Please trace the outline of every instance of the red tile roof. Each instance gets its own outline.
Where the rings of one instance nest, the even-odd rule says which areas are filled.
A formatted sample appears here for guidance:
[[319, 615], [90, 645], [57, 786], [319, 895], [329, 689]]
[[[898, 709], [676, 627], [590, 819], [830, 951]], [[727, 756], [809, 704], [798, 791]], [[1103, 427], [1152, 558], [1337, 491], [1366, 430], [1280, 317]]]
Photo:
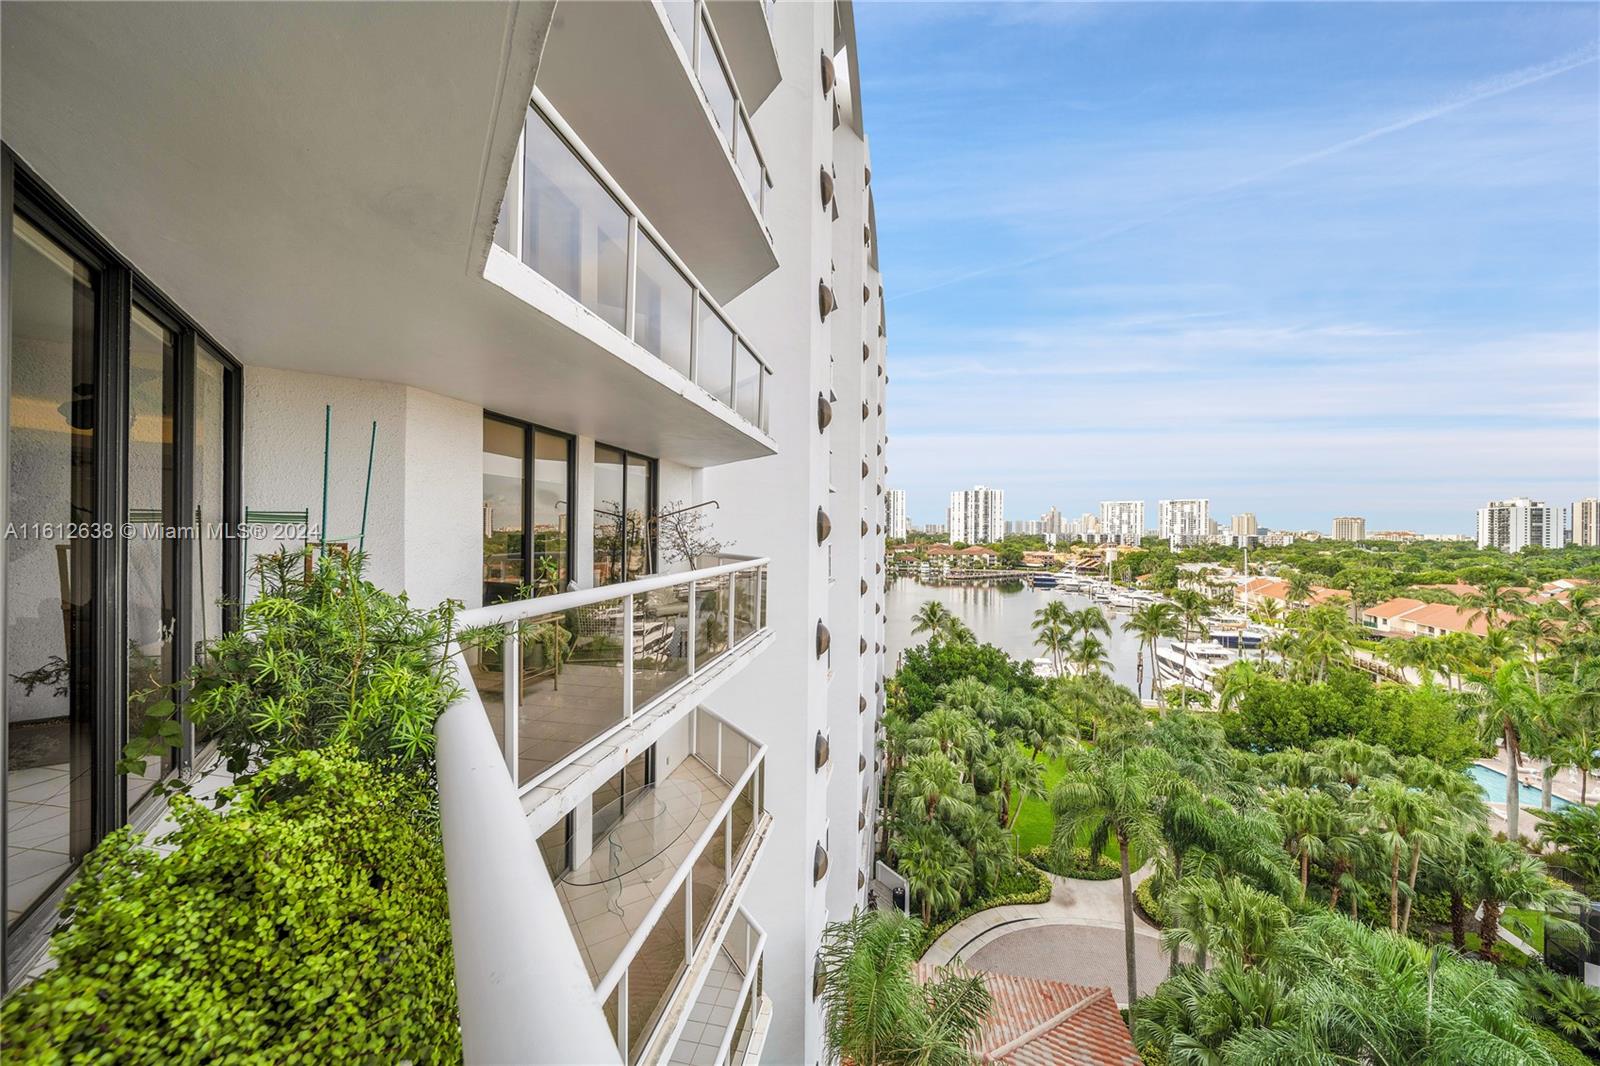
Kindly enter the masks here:
[[[1009, 1064], [1013, 1066], [1142, 1066], [1140, 1058], [1109, 989], [1086, 987], [1013, 975], [979, 971], [992, 999], [990, 1017], [970, 1047], [979, 1062]], [[915, 970], [919, 981], [927, 981], [935, 974], [935, 967], [920, 962]]]
[[1450, 604], [1428, 604], [1405, 615], [1405, 622], [1408, 626], [1429, 627], [1446, 632], [1471, 632], [1481, 636], [1487, 634], [1487, 625], [1485, 619], [1481, 617], [1474, 619], [1475, 609], [1458, 607]]
[[1426, 605], [1423, 601], [1405, 597], [1397, 597], [1368, 608], [1363, 612], [1366, 616], [1378, 618], [1388, 618], [1392, 619]]

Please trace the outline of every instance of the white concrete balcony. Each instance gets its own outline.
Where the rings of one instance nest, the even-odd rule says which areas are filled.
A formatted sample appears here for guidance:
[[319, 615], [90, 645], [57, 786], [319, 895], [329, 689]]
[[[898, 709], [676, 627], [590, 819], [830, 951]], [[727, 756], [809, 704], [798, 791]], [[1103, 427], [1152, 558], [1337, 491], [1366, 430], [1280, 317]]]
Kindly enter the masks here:
[[[685, 1029], [705, 983], [713, 976], [726, 952], [726, 940], [737, 923], [737, 906], [765, 842], [771, 820], [764, 807], [765, 748], [702, 708], [693, 718], [694, 753], [664, 780], [642, 790], [585, 860], [558, 879], [557, 892], [624, 1061], [662, 1063]], [[703, 1013], [711, 1020], [730, 1021], [708, 1008]], [[748, 960], [742, 934], [737, 949]]]
[[[642, 373], [641, 387], [654, 385], [662, 411], [678, 413], [677, 440], [627, 440], [639, 430], [612, 431], [606, 439], [655, 454], [689, 455], [685, 441], [694, 440], [701, 461], [729, 461], [773, 452], [767, 428], [774, 379], [770, 368], [712, 293], [552, 103], [535, 90], [505, 194], [484, 278], [540, 311], [560, 332], [560, 345], [579, 363], [620, 363]], [[576, 405], [561, 424], [582, 418], [582, 405]], [[637, 425], [653, 428], [647, 415]]]
[[752, 113], [757, 111], [781, 79], [771, 25], [773, 0], [704, 0], [739, 90], [742, 104]]
[[721, 946], [710, 963], [709, 970], [662, 1059], [677, 1066], [746, 1066], [759, 1062], [772, 1007], [764, 993], [763, 968], [766, 934], [741, 907], [735, 914]]
[[[551, 4], [5, 5], [0, 13], [6, 144], [104, 237], [244, 364], [404, 384], [687, 466], [700, 467], [770, 455], [775, 446], [759, 426], [763, 377], [729, 339], [727, 400], [717, 380], [702, 388], [605, 321], [490, 243], [508, 175], [520, 167], [517, 150], [541, 55], [555, 64], [578, 62], [600, 83], [628, 81], [627, 39], [574, 56], [545, 40]], [[674, 149], [631, 174], [644, 216], [663, 224], [664, 244], [689, 258], [713, 300], [773, 269], [775, 258], [750, 196], [655, 3], [560, 4], [564, 27], [595, 18], [655, 22], [656, 51], [672, 78], [606, 110], [603, 125], [616, 136], [661, 134]], [[686, 138], [641, 113], [641, 102], [668, 98], [693, 101], [701, 133]], [[498, 257], [521, 271], [519, 300], [484, 279]]]
[[718, 300], [731, 299], [777, 267], [777, 258], [761, 214], [768, 180], [760, 149], [752, 135], [745, 96], [703, 0], [647, 0], [623, 3], [576, 3], [558, 7], [543, 54], [535, 86], [561, 113], [604, 167], [632, 197]]

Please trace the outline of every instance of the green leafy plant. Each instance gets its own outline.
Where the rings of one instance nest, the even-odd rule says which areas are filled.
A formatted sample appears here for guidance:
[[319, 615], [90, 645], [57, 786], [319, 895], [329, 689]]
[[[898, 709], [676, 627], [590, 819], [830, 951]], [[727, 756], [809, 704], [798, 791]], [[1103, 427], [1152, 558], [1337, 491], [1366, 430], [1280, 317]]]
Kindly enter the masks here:
[[1600, 1058], [1600, 991], [1588, 986], [1581, 981], [1554, 972], [1539, 966], [1530, 966], [1513, 974], [1522, 991], [1524, 1009], [1531, 1020], [1555, 1032], [1590, 1056]]
[[1119, 865], [1102, 853], [1092, 853], [1086, 847], [1073, 847], [1064, 853], [1050, 845], [1039, 845], [1029, 850], [1026, 857], [1029, 862], [1047, 872], [1063, 877], [1082, 880], [1109, 880], [1118, 877], [1120, 873]]
[[231, 793], [226, 809], [217, 813], [182, 795], [171, 802], [178, 829], [163, 840], [170, 855], [149, 848], [127, 827], [110, 835], [90, 854], [64, 905], [65, 924], [51, 945], [58, 966], [7, 999], [0, 1017], [5, 1061], [50, 1063], [327, 1062], [456, 1062], [461, 1053], [443, 861], [432, 789], [420, 774], [386, 772], [344, 748], [282, 756]]
[[1541, 1026], [1534, 1029], [1535, 1039], [1549, 1054], [1557, 1066], [1592, 1066], [1593, 1060], [1587, 1056], [1577, 1047], [1558, 1033]]
[[826, 1038], [831, 1057], [863, 1066], [938, 1066], [970, 1063], [967, 1041], [980, 1029], [990, 1009], [990, 997], [981, 977], [946, 966], [929, 983], [919, 985], [913, 972], [921, 924], [898, 913], [869, 911], [826, 927], [817, 963], [821, 982]]
[[198, 729], [214, 736], [231, 774], [245, 774], [276, 756], [338, 743], [348, 745], [364, 759], [414, 766], [431, 764], [435, 719], [460, 693], [446, 655], [459, 603], [449, 601], [425, 612], [363, 579], [363, 556], [329, 553], [308, 570], [304, 551], [261, 556], [254, 567], [260, 595], [243, 609], [240, 627], [207, 645], [202, 660], [162, 699], [149, 701], [143, 723], [124, 749], [123, 772], [136, 771], [145, 759], [172, 747], [177, 732], [177, 694], [188, 693], [182, 707]]

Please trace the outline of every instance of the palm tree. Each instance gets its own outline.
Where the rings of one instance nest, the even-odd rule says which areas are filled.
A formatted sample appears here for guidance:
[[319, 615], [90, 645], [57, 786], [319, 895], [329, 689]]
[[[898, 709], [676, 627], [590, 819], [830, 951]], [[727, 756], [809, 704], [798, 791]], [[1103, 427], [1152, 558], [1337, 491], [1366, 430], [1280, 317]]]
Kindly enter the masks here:
[[1056, 677], [1062, 676], [1062, 652], [1071, 639], [1070, 624], [1070, 613], [1063, 601], [1051, 600], [1035, 612], [1032, 627], [1036, 634], [1035, 643], [1049, 654]]
[[1258, 666], [1246, 660], [1237, 660], [1221, 670], [1217, 675], [1214, 684], [1217, 696], [1217, 709], [1222, 712], [1230, 711], [1239, 704], [1252, 687], [1262, 679], [1263, 675]]
[[912, 725], [912, 739], [925, 741], [958, 766], [967, 763], [967, 757], [979, 745], [982, 735], [978, 722], [959, 704], [941, 702]]
[[937, 601], [930, 600], [924, 603], [913, 616], [914, 625], [912, 631], [913, 635], [927, 634], [930, 643], [937, 643], [943, 640], [949, 628], [950, 623], [956, 620], [956, 616], [943, 604]]
[[1067, 752], [1065, 772], [1051, 799], [1055, 817], [1054, 846], [1063, 853], [1072, 847], [1083, 831], [1089, 831], [1091, 855], [1102, 851], [1108, 839], [1114, 836], [1118, 843], [1123, 900], [1129, 1011], [1137, 998], [1135, 927], [1130, 861], [1133, 851], [1148, 855], [1161, 845], [1160, 826], [1155, 814], [1155, 802], [1171, 772], [1171, 760], [1165, 753], [1153, 748], [1125, 748], [1114, 757], [1099, 749], [1080, 749]]
[[1299, 868], [1300, 903], [1306, 902], [1311, 864], [1325, 853], [1328, 841], [1338, 822], [1338, 803], [1332, 796], [1325, 792], [1302, 789], [1292, 789], [1269, 796], [1268, 805], [1280, 824], [1285, 851], [1297, 860]]
[[1552, 879], [1544, 863], [1510, 841], [1497, 841], [1480, 832], [1468, 842], [1465, 858], [1468, 881], [1474, 897], [1480, 901], [1481, 911], [1479, 926], [1480, 953], [1484, 959], [1492, 961], [1494, 948], [1499, 940], [1501, 918], [1507, 907], [1542, 912], [1547, 932], [1552, 924], [1571, 925], [1559, 915], [1572, 908], [1581, 897]]
[[1209, 604], [1200, 594], [1188, 589], [1182, 589], [1174, 597], [1174, 604], [1181, 626], [1184, 645], [1182, 655], [1182, 673], [1180, 679], [1180, 702], [1187, 703], [1187, 688], [1188, 676], [1187, 665], [1192, 632], [1198, 631], [1202, 627], [1209, 612]]
[[1025, 798], [1042, 796], [1044, 791], [1044, 767], [1014, 743], [1002, 742], [991, 746], [984, 760], [984, 767], [996, 783], [995, 795], [999, 798], [998, 823], [1009, 831]]
[[941, 815], [955, 815], [969, 807], [974, 799], [971, 787], [964, 781], [961, 769], [945, 757], [934, 753], [910, 757], [893, 779], [893, 787], [903, 815], [922, 822], [931, 822]]
[[1107, 648], [1099, 639], [1086, 633], [1073, 648], [1071, 656], [1072, 663], [1078, 676], [1085, 676], [1102, 671], [1109, 665], [1110, 661]]
[[1178, 887], [1164, 939], [1170, 949], [1193, 947], [1199, 964], [1203, 967], [1209, 954], [1248, 970], [1275, 956], [1282, 948], [1290, 930], [1292, 912], [1279, 898], [1233, 876], [1222, 880], [1200, 878]]
[[1171, 639], [1179, 634], [1176, 608], [1165, 600], [1143, 605], [1135, 609], [1122, 627], [1124, 631], [1134, 634], [1138, 639], [1136, 690], [1142, 700], [1146, 651], [1151, 659], [1152, 683], [1152, 697], [1159, 694], [1159, 670], [1155, 661], [1157, 642], [1163, 638]]
[[1309, 574], [1302, 571], [1293, 571], [1286, 576], [1286, 594], [1288, 598], [1288, 606], [1293, 609], [1303, 609], [1308, 605], [1313, 591], [1313, 582]]
[[1432, 829], [1436, 817], [1428, 797], [1397, 780], [1383, 779], [1374, 782], [1364, 789], [1359, 799], [1360, 808], [1367, 818], [1369, 826], [1389, 855], [1389, 928], [1398, 933], [1400, 926], [1399, 901], [1402, 863], [1409, 859], [1409, 880], [1413, 885], [1423, 849], [1435, 840]]
[[1479, 593], [1468, 598], [1467, 605], [1475, 609], [1468, 621], [1475, 622], [1482, 619], [1490, 630], [1497, 629], [1504, 618], [1520, 613], [1526, 605], [1521, 593], [1502, 580], [1490, 580], [1483, 584]]
[[924, 925], [931, 925], [933, 913], [954, 909], [961, 904], [963, 892], [974, 878], [972, 860], [967, 851], [941, 824], [913, 825], [897, 839], [898, 869], [909, 884], [913, 898], [919, 901]]
[[1522, 736], [1535, 730], [1543, 714], [1542, 702], [1526, 677], [1522, 663], [1507, 662], [1500, 665], [1470, 696], [1484, 729], [1486, 739], [1500, 741], [1504, 748], [1506, 764], [1506, 830], [1508, 838], [1515, 840], [1519, 838], [1520, 789], [1519, 770]]
[[822, 999], [829, 1059], [869, 1066], [908, 1063], [942, 1066], [970, 1063], [969, 1042], [981, 1028], [992, 1004], [981, 976], [941, 968], [935, 980], [919, 985], [913, 974], [924, 932], [922, 925], [894, 911], [864, 911], [847, 920], [827, 925], [816, 965], [823, 985]]

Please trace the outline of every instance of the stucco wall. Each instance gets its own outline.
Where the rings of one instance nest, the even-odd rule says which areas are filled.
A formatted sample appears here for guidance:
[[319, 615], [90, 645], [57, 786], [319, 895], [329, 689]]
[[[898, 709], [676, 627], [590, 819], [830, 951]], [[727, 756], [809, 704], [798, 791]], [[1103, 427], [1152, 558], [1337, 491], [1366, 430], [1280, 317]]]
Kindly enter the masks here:
[[[362, 526], [363, 495], [373, 420], [378, 422], [366, 526], [367, 576], [386, 590], [408, 592], [417, 605], [428, 606], [450, 596], [475, 606], [480, 600], [481, 408], [401, 385], [254, 367], [245, 368], [243, 495], [246, 510], [310, 510], [313, 527], [321, 522], [325, 404], [333, 407], [328, 472], [327, 536], [356, 545]], [[257, 541], [249, 545], [250, 558], [289, 542]]]

